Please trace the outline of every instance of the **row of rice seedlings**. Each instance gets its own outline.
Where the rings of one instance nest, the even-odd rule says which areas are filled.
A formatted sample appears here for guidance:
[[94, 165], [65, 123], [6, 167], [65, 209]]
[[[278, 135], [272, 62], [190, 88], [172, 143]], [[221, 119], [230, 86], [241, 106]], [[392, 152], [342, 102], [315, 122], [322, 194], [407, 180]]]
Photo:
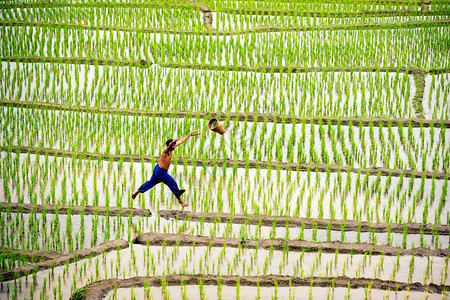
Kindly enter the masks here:
[[[385, 66], [394, 67], [417, 66], [423, 68], [440, 68], [448, 66], [448, 54], [441, 50], [440, 43], [448, 34], [449, 27], [393, 30], [335, 31], [301, 32], [283, 32], [272, 34], [261, 33], [221, 37], [213, 37], [213, 33], [202, 32], [197, 35], [147, 33], [137, 32], [118, 32], [110, 30], [103, 31], [97, 30], [92, 32], [76, 29], [61, 29], [32, 27], [2, 26], [0, 35], [7, 46], [0, 50], [0, 56], [34, 56], [57, 57], [107, 58], [118, 60], [138, 60], [145, 59], [155, 63], [208, 64], [215, 64], [227, 66], [233, 65], [253, 67], [264, 66], [354, 67], [363, 66]], [[418, 39], [424, 40], [426, 36], [428, 42], [424, 44], [414, 43]], [[361, 53], [357, 56], [348, 54], [355, 52]], [[22, 39], [10, 39], [19, 35]]]
[[[3, 69], [3, 86], [0, 96], [4, 99], [62, 103], [74, 106], [125, 108], [130, 109], [201, 111], [252, 112], [285, 114], [303, 116], [316, 116], [413, 117], [415, 113], [412, 105], [411, 76], [400, 73], [362, 73], [357, 70], [348, 73], [330, 72], [313, 72], [306, 74], [268, 74], [237, 72], [194, 71], [190, 70], [153, 68], [147, 69], [100, 66], [91, 66], [44, 64], [24, 64], [6, 63]], [[130, 94], [129, 89], [135, 89], [136, 93]], [[142, 85], [150, 85], [145, 90]], [[169, 96], [173, 101], [165, 101]], [[150, 97], [154, 101], [147, 101]]]
[[366, 232], [361, 232], [360, 228], [356, 231], [348, 231], [343, 225], [340, 231], [334, 231], [329, 227], [325, 230], [318, 230], [316, 225], [311, 229], [305, 229], [304, 222], [301, 227], [290, 228], [287, 222], [285, 228], [273, 226], [251, 225], [214, 222], [215, 223], [206, 223], [202, 221], [196, 222], [190, 222], [186, 221], [178, 222], [173, 221], [160, 223], [159, 220], [144, 229], [156, 232], [178, 234], [185, 234], [195, 236], [221, 237], [242, 239], [243, 243], [248, 240], [274, 239], [279, 238], [297, 240], [310, 240], [315, 242], [336, 241], [351, 243], [360, 243], [368, 242], [373, 244], [388, 245], [396, 247], [407, 248], [421, 247], [426, 248], [447, 248], [449, 240], [445, 235], [440, 235], [436, 232], [431, 235], [423, 234], [423, 230], [420, 234], [408, 234], [407, 230], [402, 233], [391, 233], [390, 227], [386, 233]]
[[[54, 299], [60, 299], [67, 298], [76, 291], [79, 286], [80, 281], [77, 281], [77, 272], [80, 277], [84, 275], [89, 283], [100, 280], [100, 260], [98, 257], [94, 259], [91, 255], [88, 259], [80, 260], [75, 256], [73, 264], [68, 262], [64, 266], [58, 267], [52, 266], [50, 270], [46, 270], [39, 272], [36, 267], [32, 274], [26, 277], [22, 277], [10, 282], [2, 283], [0, 288], [3, 294], [14, 299], [20, 298], [27, 299], [28, 297], [33, 298], [45, 299], [52, 295]], [[106, 261], [106, 252], [102, 252], [103, 263]], [[117, 250], [117, 254], [120, 263], [120, 257], [119, 250]], [[94, 275], [94, 267], [95, 269], [95, 278]], [[113, 265], [111, 261], [111, 267]], [[92, 271], [92, 273], [86, 273]]]
[[326, 27], [330, 26], [351, 25], [378, 24], [389, 24], [393, 26], [400, 24], [406, 28], [413, 26], [403, 25], [410, 22], [421, 22], [446, 19], [446, 16], [433, 15], [415, 16], [411, 15], [397, 16], [376, 16], [364, 15], [357, 17], [338, 17], [316, 16], [310, 17], [285, 15], [281, 16], [253, 15], [237, 14], [226, 9], [222, 9], [213, 15], [213, 24], [216, 29], [227, 31], [237, 31], [255, 28], [259, 26], [269, 25], [281, 28], [288, 28], [306, 26], [316, 28]]
[[[203, 16], [197, 7], [193, 6], [189, 9], [166, 8], [134, 6], [120, 7], [114, 5], [101, 7], [96, 5], [91, 7], [66, 7], [24, 8], [16, 7], [4, 10], [3, 16], [5, 20], [18, 20], [70, 24], [77, 24], [91, 26], [114, 26], [134, 29], [146, 28], [175, 29], [205, 31], [206, 29], [203, 23]], [[234, 10], [229, 11], [229, 7], [219, 7], [213, 18], [217, 29], [224, 30], [235, 30], [252, 28], [263, 25], [271, 25], [281, 27], [311, 26], [316, 27], [339, 24], [356, 24], [379, 23], [395, 25], [410, 21], [440, 20], [444, 17], [438, 15], [412, 16], [371, 16], [363, 15], [359, 17], [342, 17], [313, 16], [309, 17], [285, 15], [277, 16], [235, 14]], [[342, 10], [327, 4], [326, 10], [336, 12]], [[323, 10], [316, 7], [311, 10], [319, 12]], [[360, 6], [356, 10], [367, 10]], [[346, 11], [345, 6], [339, 5]]]
[[202, 31], [206, 29], [203, 24], [201, 12], [193, 6], [192, 9], [163, 8], [141, 7], [122, 7], [106, 6], [102, 7], [95, 6], [91, 7], [67, 7], [23, 8], [17, 7], [3, 10], [3, 20], [20, 20], [32, 22], [75, 24], [93, 26], [110, 26], [140, 29], [141, 28], [164, 28]]
[[[233, 213], [277, 215], [289, 215], [297, 217], [311, 217], [339, 219], [370, 220], [376, 222], [445, 222], [448, 217], [447, 210], [448, 184], [447, 180], [427, 179], [423, 177], [414, 177], [370, 176], [366, 173], [342, 173], [318, 172], [312, 169], [306, 172], [238, 168], [230, 164], [228, 168], [184, 165], [173, 165], [171, 173], [181, 187], [188, 190], [186, 197], [193, 211], [221, 211]], [[143, 182], [149, 179], [154, 164], [149, 164], [138, 161], [132, 163], [120, 161], [64, 158], [56, 158], [47, 154], [36, 155], [28, 153], [19, 155], [15, 154], [4, 154], [2, 161], [3, 176], [2, 183], [3, 188], [2, 192], [4, 201], [46, 204], [110, 206], [148, 208], [154, 212], [163, 209], [177, 208], [169, 190], [161, 185], [156, 187], [134, 201], [130, 197], [131, 192]], [[79, 177], [70, 175], [79, 173]]]
[[338, 12], [367, 11], [390, 10], [417, 10], [418, 6], [418, 1], [406, 1], [401, 3], [397, 3], [390, 1], [384, 1], [378, 2], [372, 1], [314, 1], [316, 2], [303, 1], [299, 2], [295, 1], [242, 1], [236, 0], [222, 1], [218, 3], [214, 1], [205, 0], [204, 3], [218, 10], [236, 9], [253, 11], [266, 10], [277, 12], [278, 11], [291, 11], [300, 13], [306, 11], [329, 12], [329, 11]]
[[[275, 180], [270, 180], [271, 171], [251, 170], [253, 181], [242, 179], [244, 169], [240, 169], [238, 178], [233, 175], [234, 169], [223, 170], [224, 175], [216, 179], [214, 175], [223, 172], [212, 169], [199, 169], [200, 175], [196, 171], [196, 167], [174, 167], [174, 175], [182, 185], [188, 182], [189, 198], [195, 199], [193, 209], [212, 211], [218, 209], [232, 212], [288, 215], [311, 217], [346, 218], [360, 219], [363, 212], [363, 218], [389, 221], [414, 220], [425, 223], [434, 216], [430, 209], [434, 207], [435, 219], [445, 218], [447, 187], [446, 181], [438, 181], [421, 178], [414, 179], [401, 177], [369, 176], [359, 173], [356, 180], [356, 189], [350, 188], [351, 181], [355, 180], [356, 174], [343, 175], [326, 173], [325, 185], [318, 184], [325, 174], [312, 172], [294, 173], [291, 180], [291, 172], [277, 171]], [[37, 168], [26, 162], [21, 165], [20, 170], [27, 166], [32, 172], [22, 174], [32, 174], [32, 178], [41, 182], [39, 186], [29, 183], [34, 181], [28, 178], [21, 181], [17, 176], [15, 160], [6, 159], [4, 162], [5, 176], [11, 176], [11, 181], [5, 177], [3, 181], [5, 199], [16, 199], [20, 202], [79, 205], [102, 205], [123, 206], [122, 199], [128, 199], [128, 207], [148, 207], [148, 203], [159, 210], [160, 206], [171, 209], [173, 201], [169, 192], [163, 193], [163, 189], [150, 191], [147, 197], [134, 204], [128, 195], [135, 189], [136, 177], [144, 181], [149, 177], [151, 165], [143, 164], [133, 172], [133, 164], [126, 163], [129, 170], [123, 176], [119, 173], [111, 175], [111, 169], [121, 170], [123, 162], [105, 162], [102, 168], [96, 166], [92, 176], [86, 177], [87, 172], [86, 168], [73, 168], [74, 164], [72, 159], [72, 168], [66, 174], [83, 174], [82, 180], [69, 183], [63, 178], [57, 181], [58, 172], [67, 167], [61, 159], [58, 166], [54, 159], [51, 175], [46, 171], [40, 171], [45, 177], [37, 176]], [[341, 210], [334, 207], [328, 196], [341, 198]], [[241, 198], [239, 203], [226, 199], [237, 195]], [[197, 186], [203, 186], [208, 184], [208, 192], [199, 191]], [[120, 187], [108, 189], [107, 186], [116, 186], [119, 179], [121, 183]], [[377, 204], [384, 204], [378, 207], [368, 199], [377, 199]], [[415, 204], [408, 210], [406, 202]], [[286, 205], [279, 205], [281, 199], [285, 199]], [[420, 208], [416, 211], [416, 205], [423, 207], [423, 215]], [[86, 181], [92, 183], [87, 191]], [[287, 179], [289, 184], [279, 184]], [[251, 198], [251, 208], [246, 204]], [[67, 200], [67, 193], [74, 196]], [[349, 204], [353, 195], [353, 207]], [[34, 166], [40, 165], [36, 159]], [[98, 177], [99, 169], [103, 175]], [[431, 189], [425, 188], [431, 183]], [[325, 209], [329, 200], [329, 209]], [[317, 209], [311, 203], [317, 203]], [[140, 171], [141, 176], [135, 174]], [[47, 178], [54, 178], [47, 182]], [[258, 186], [258, 190], [251, 189]], [[391, 209], [397, 206], [397, 210]]]
[[405, 291], [393, 291], [390, 289], [377, 290], [372, 287], [367, 287], [363, 289], [351, 289], [350, 285], [346, 287], [334, 287], [332, 281], [329, 286], [318, 287], [311, 284], [308, 286], [296, 286], [291, 283], [287, 286], [279, 286], [276, 279], [271, 287], [259, 285], [255, 286], [241, 286], [240, 281], [232, 286], [228, 285], [223, 285], [219, 278], [218, 282], [221, 285], [206, 285], [200, 279], [197, 285], [188, 285], [182, 281], [180, 286], [169, 285], [165, 282], [164, 287], [156, 287], [144, 283], [144, 287], [136, 287], [115, 289], [107, 294], [104, 299], [113, 300], [126, 298], [127, 299], [157, 299], [162, 296], [168, 299], [222, 299], [226, 298], [235, 299], [296, 299], [303, 296], [307, 299], [343, 299], [380, 298], [398, 297], [423, 298], [429, 297], [429, 292]]
[[424, 109], [426, 117], [430, 117], [434, 119], [450, 119], [450, 108], [448, 100], [450, 93], [449, 87], [450, 87], [448, 74], [441, 74], [434, 74], [426, 77], [426, 82], [424, 94]]
[[31, 263], [37, 262], [38, 261], [33, 258], [35, 257], [26, 258], [23, 254], [13, 253], [8, 253], [3, 249], [2, 248], [0, 255], [0, 270], [7, 270], [12, 269]]
[[279, 251], [260, 249], [229, 248], [225, 247], [198, 247], [194, 244], [190, 247], [182, 246], [141, 246], [131, 244], [129, 249], [104, 253], [100, 256], [82, 260], [46, 271], [42, 271], [18, 280], [2, 284], [2, 288], [6, 293], [15, 295], [46, 294], [54, 292], [64, 297], [69, 293], [73, 293], [76, 289], [100, 279], [173, 274], [214, 274], [231, 275], [236, 274], [253, 276], [260, 274], [275, 274], [308, 277], [313, 276], [336, 277], [334, 276], [367, 277], [404, 281], [397, 277], [400, 271], [410, 273], [409, 282], [438, 283], [445, 284], [447, 279], [448, 259], [410, 256], [401, 256], [387, 257], [383, 256], [342, 254], [338, 252], [334, 254], [318, 252], [317, 253], [291, 252], [287, 249]]
[[[303, 119], [302, 124], [279, 124], [268, 122], [261, 123], [249, 122], [248, 118], [243, 122], [228, 117], [222, 121], [228, 132], [225, 138], [213, 135], [209, 131], [177, 149], [177, 156], [182, 157], [193, 157], [203, 159], [220, 159], [270, 161], [321, 164], [329, 164], [362, 168], [379, 167], [395, 169], [409, 169], [417, 171], [430, 170], [443, 173], [450, 168], [450, 147], [447, 142], [449, 132], [443, 123], [434, 125], [429, 128], [413, 128], [410, 123], [407, 127], [402, 125], [395, 127], [374, 123], [364, 127], [362, 123], [342, 126], [338, 121], [338, 125], [325, 124], [319, 120], [319, 124], [307, 124]], [[1, 113], [3, 117], [3, 128], [9, 132], [4, 142], [9, 145], [17, 145], [54, 148], [64, 150], [100, 153], [151, 155], [159, 156], [165, 142], [169, 138], [185, 136], [193, 128], [201, 129], [206, 127], [206, 122], [199, 117], [187, 119], [151, 117], [121, 116], [88, 113], [66, 112], [26, 109], [4, 108]], [[149, 153], [148, 144], [156, 146]]]
[[[44, 4], [40, 2], [33, 1], [27, 0], [23, 1], [19, 0], [13, 0], [8, 3], [27, 4], [33, 7], [35, 6], [44, 8], [45, 7], [60, 6], [79, 7], [83, 7], [87, 5], [90, 6], [100, 7], [107, 6], [127, 6], [128, 2], [119, 0], [119, 1], [102, 2], [88, 1], [74, 1], [62, 0], [55, 3], [46, 3]], [[165, 7], [172, 7], [177, 5], [183, 6], [187, 6], [190, 2], [187, 0], [162, 0], [157, 3], [148, 2], [148, 5], [158, 6]]]
[[137, 217], [121, 217], [85, 216], [83, 212], [79, 215], [61, 215], [57, 213], [53, 214], [49, 214], [45, 212], [39, 213], [21, 214], [2, 211], [0, 215], [1, 224], [5, 224], [6, 228], [1, 234], [0, 243], [2, 247], [16, 249], [38, 250], [45, 251], [52, 251], [60, 253], [68, 253], [85, 248], [90, 248], [109, 240], [117, 238], [123, 238], [129, 241], [133, 238], [136, 230], [140, 232], [144, 222]]

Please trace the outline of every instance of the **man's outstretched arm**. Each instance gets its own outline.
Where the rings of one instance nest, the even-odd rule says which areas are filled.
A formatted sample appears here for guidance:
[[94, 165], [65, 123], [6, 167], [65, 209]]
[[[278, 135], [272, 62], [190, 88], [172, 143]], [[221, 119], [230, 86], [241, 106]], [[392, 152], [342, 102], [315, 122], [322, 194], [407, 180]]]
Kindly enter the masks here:
[[199, 130], [194, 130], [192, 131], [186, 136], [178, 140], [177, 141], [174, 148], [184, 143], [189, 137], [201, 134], [203, 132], [196, 132]]

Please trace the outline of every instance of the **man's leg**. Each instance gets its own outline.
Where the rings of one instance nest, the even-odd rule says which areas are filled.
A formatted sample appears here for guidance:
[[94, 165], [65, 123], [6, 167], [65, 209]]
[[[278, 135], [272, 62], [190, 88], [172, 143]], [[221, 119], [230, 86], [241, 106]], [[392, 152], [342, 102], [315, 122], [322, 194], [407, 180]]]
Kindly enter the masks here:
[[132, 199], [135, 199], [136, 197], [139, 193], [143, 193], [154, 187], [157, 184], [161, 182], [161, 181], [157, 179], [155, 175], [153, 174], [150, 180], [141, 185], [132, 195]]
[[170, 174], [166, 173], [165, 174], [162, 179], [162, 182], [171, 189], [172, 192], [178, 200], [181, 205], [186, 206], [187, 206], [187, 203], [182, 200], [181, 195], [186, 191], [182, 189], [179, 189], [177, 184]]

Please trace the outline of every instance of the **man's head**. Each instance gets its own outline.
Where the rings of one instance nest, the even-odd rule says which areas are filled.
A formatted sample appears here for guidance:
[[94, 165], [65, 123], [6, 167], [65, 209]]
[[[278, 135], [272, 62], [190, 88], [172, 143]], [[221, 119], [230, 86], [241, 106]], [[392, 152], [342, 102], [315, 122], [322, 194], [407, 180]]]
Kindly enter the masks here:
[[174, 140], [172, 139], [170, 139], [166, 141], [166, 146], [168, 147], [171, 142]]

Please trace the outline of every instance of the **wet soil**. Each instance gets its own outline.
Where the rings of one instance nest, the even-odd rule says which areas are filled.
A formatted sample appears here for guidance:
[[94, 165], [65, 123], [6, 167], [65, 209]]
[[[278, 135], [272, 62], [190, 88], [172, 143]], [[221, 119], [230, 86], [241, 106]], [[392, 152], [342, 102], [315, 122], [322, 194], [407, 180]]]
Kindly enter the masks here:
[[224, 247], [224, 246], [236, 248], [240, 247], [253, 249], [258, 248], [280, 250], [284, 250], [300, 252], [316, 252], [320, 250], [327, 253], [334, 253], [337, 251], [341, 253], [361, 254], [394, 256], [399, 255], [408, 255], [445, 257], [450, 255], [450, 249], [430, 249], [422, 248], [404, 249], [396, 247], [370, 244], [356, 243], [328, 242], [321, 242], [317, 243], [309, 241], [295, 240], [270, 239], [264, 240], [250, 240], [234, 238], [207, 237], [201, 236], [155, 233], [144, 233], [137, 236], [133, 242], [134, 244], [148, 245], [187, 246], [201, 246]]
[[[214, 166], [215, 164], [219, 167], [255, 168], [276, 170], [275, 169], [295, 171], [328, 172], [346, 172], [366, 174], [377, 176], [392, 176], [397, 177], [402, 175], [406, 177], [413, 177], [418, 178], [423, 176], [428, 179], [447, 179], [449, 174], [442, 172], [420, 171], [396, 169], [390, 169], [381, 167], [365, 168], [356, 168], [336, 165], [297, 163], [269, 162], [261, 161], [251, 161], [224, 159], [205, 159], [187, 158], [182, 158], [174, 159], [173, 163], [179, 165], [191, 165], [195, 163], [197, 165]], [[61, 157], [69, 157], [81, 159], [87, 159], [121, 161], [128, 162], [137, 161], [139, 162], [154, 163], [160, 158], [156, 156], [144, 156], [129, 154], [107, 154], [84, 152], [78, 152], [52, 149], [21, 146], [10, 147], [0, 147], [0, 151], [9, 151], [17, 153], [46, 154]]]
[[[222, 65], [198, 64], [166, 63], [158, 63], [159, 67], [207, 70], [232, 71], [258, 72], [265, 73], [300, 73], [323, 72], [382, 72], [380, 73], [390, 72], [412, 74], [431, 74], [450, 73], [450, 68], [440, 68], [424, 70], [419, 68], [399, 67], [302, 67], [270, 66], [261, 67], [241, 66], [230, 65], [226, 66]], [[149, 67], [154, 63], [144, 60], [133, 61], [129, 60], [119, 60], [96, 58], [98, 59], [92, 59], [72, 57], [61, 57], [57, 58], [51, 57], [25, 56], [8, 56], [0, 58], [1, 61], [12, 62], [35, 63], [58, 63], [100, 65], [125, 66], [141, 67], [144, 68]]]
[[11, 62], [32, 63], [55, 63], [78, 64], [99, 65], [120, 66], [143, 67], [141, 68], [149, 67], [153, 64], [144, 60], [135, 61], [129, 60], [116, 60], [112, 59], [92, 58], [93, 59], [74, 57], [48, 57], [26, 56], [11, 56], [9, 57], [1, 57], [1, 61]]
[[144, 285], [155, 286], [161, 286], [162, 280], [167, 285], [171, 286], [176, 285], [198, 285], [201, 281], [203, 285], [218, 285], [219, 280], [222, 285], [229, 286], [235, 286], [238, 281], [241, 286], [250, 286], [273, 287], [276, 281], [278, 287], [297, 286], [330, 287], [369, 288], [374, 289], [400, 291], [415, 291], [435, 293], [441, 293], [448, 290], [450, 286], [433, 284], [426, 285], [418, 283], [405, 283], [388, 280], [361, 278], [350, 278], [345, 276], [333, 277], [312, 277], [304, 278], [279, 275], [246, 276], [228, 275], [207, 275], [203, 274], [183, 275], [177, 275], [158, 276], [138, 277], [124, 279], [109, 279], [103, 280], [90, 284], [75, 292], [70, 299], [86, 299], [99, 300], [104, 298], [108, 293], [116, 287], [118, 288], [143, 287]]
[[300, 218], [281, 216], [253, 215], [244, 215], [224, 213], [215, 213], [195, 212], [176, 210], [161, 210], [159, 213], [161, 217], [166, 219], [173, 218], [178, 220], [201, 221], [211, 223], [219, 222], [224, 223], [240, 224], [270, 226], [283, 227], [299, 227], [304, 226], [305, 229], [311, 229], [315, 228], [319, 229], [339, 231], [382, 232], [387, 232], [389, 228], [394, 233], [404, 233], [405, 227], [408, 234], [419, 234], [422, 230], [424, 234], [450, 234], [450, 226], [444, 225], [438, 225], [414, 223], [399, 224], [360, 222], [352, 220], [336, 220], [309, 218]]
[[108, 252], [119, 249], [123, 249], [129, 247], [128, 242], [122, 239], [116, 239], [111, 241], [105, 242], [97, 246], [92, 248], [79, 250], [66, 255], [64, 255], [54, 259], [27, 265], [20, 266], [20, 267], [4, 271], [0, 271], [0, 282], [12, 280], [20, 277], [29, 275], [40, 270], [42, 270], [63, 265], [69, 262], [77, 261], [84, 258], [97, 255], [102, 254], [103, 251]]
[[46, 213], [55, 214], [56, 212], [59, 214], [78, 214], [92, 215], [115, 216], [140, 216], [147, 217], [152, 214], [150, 210], [146, 209], [130, 208], [114, 207], [92, 206], [74, 206], [52, 205], [29, 204], [25, 203], [10, 203], [0, 202], [0, 212], [4, 212], [11, 211], [9, 212], [29, 213], [36, 212], [41, 213], [45, 211]]
[[54, 259], [55, 259], [60, 257], [64, 255], [53, 252], [42, 251], [32, 250], [28, 250], [16, 249], [6, 248], [0, 247], [0, 252], [9, 256], [23, 257], [25, 260], [30, 261], [42, 261]]
[[414, 79], [416, 88], [416, 91], [413, 100], [413, 105], [415, 109], [416, 113], [416, 117], [422, 119], [424, 118], [423, 102], [425, 86], [425, 74], [420, 74], [422, 75], [416, 74], [418, 75], [414, 75]]
[[400, 118], [373, 118], [343, 117], [339, 118], [335, 117], [305, 117], [286, 115], [280, 115], [256, 113], [242, 113], [203, 111], [199, 112], [181, 111], [151, 111], [116, 108], [109, 108], [76, 106], [47, 102], [34, 102], [11, 100], [1, 100], [0, 106], [14, 107], [36, 109], [43, 109], [63, 111], [71, 111], [118, 115], [167, 117], [180, 118], [202, 118], [209, 119], [213, 117], [229, 118], [231, 120], [258, 122], [271, 122], [291, 124], [295, 121], [296, 125], [304, 122], [307, 124], [320, 124], [318, 123], [336, 125], [339, 123], [342, 125], [349, 125], [350, 123], [355, 126], [368, 126], [372, 123], [373, 127], [378, 125], [396, 127], [400, 124], [407, 127], [411, 124], [411, 127], [422, 127], [426, 128], [431, 126], [438, 127], [450, 128], [450, 120], [432, 120]]
[[199, 64], [166, 63], [158, 63], [160, 67], [191, 69], [208, 70], [233, 71], [255, 72], [266, 73], [303, 73], [326, 72], [377, 72], [384, 73], [389, 72], [411, 74], [429, 74], [448, 73], [450, 72], [450, 68], [441, 68], [424, 70], [420, 68], [398, 67], [357, 67], [359, 66], [351, 67], [297, 67], [275, 66], [263, 66], [255, 67], [249, 66], [221, 65]]
[[240, 35], [253, 33], [276, 32], [295, 32], [318, 31], [341, 30], [370, 30], [408, 28], [415, 28], [444, 26], [450, 24], [450, 20], [413, 21], [398, 24], [380, 23], [352, 24], [353, 25], [341, 24], [322, 26], [301, 26], [281, 27], [269, 25], [258, 26], [250, 29], [228, 31], [218, 30], [214, 29], [212, 25], [212, 14], [209, 12], [204, 12], [203, 21], [206, 31], [180, 29], [162, 28], [132, 28], [116, 26], [102, 25], [89, 25], [73, 23], [30, 22], [17, 20], [9, 20], [3, 22], [4, 26], [23, 26], [61, 28], [65, 28], [87, 30], [108, 30], [132, 32], [182, 34], [197, 35], [206, 33], [216, 36], [221, 36]]
[[433, 11], [427, 10], [420, 11], [416, 10], [390, 10], [368, 11], [340, 12], [326, 12], [308, 11], [286, 10], [273, 10], [251, 9], [228, 8], [222, 12], [233, 14], [254, 15], [277, 16], [292, 16], [315, 17], [383, 17], [412, 16], [445, 16], [450, 14], [450, 11], [444, 10], [437, 10]]
[[41, 8], [64, 7], [102, 7], [112, 7], [135, 8], [146, 8], [150, 7], [155, 8], [182, 8], [191, 9], [193, 6], [179, 3], [171, 3], [157, 2], [153, 3], [149, 2], [113, 2], [109, 1], [105, 2], [90, 2], [84, 3], [82, 2], [74, 3], [59, 1], [37, 1], [35, 2], [25, 2], [12, 4], [8, 3], [1, 3], [0, 8]]
[[[431, 4], [431, 0], [427, 0], [416, 2], [411, 2], [407, 0], [335, 0], [331, 1], [324, 1], [320, 3], [344, 4], [369, 4], [367, 5], [374, 4], [379, 4], [400, 5], [414, 5]], [[293, 0], [277, 0], [276, 3], [298, 3], [297, 1]], [[316, 3], [312, 0], [304, 0], [300, 2], [303, 3]], [[265, 2], [271, 3], [275, 0], [269, 0]], [[266, 0], [257, 0], [257, 2], [260, 1], [262, 2]]]

